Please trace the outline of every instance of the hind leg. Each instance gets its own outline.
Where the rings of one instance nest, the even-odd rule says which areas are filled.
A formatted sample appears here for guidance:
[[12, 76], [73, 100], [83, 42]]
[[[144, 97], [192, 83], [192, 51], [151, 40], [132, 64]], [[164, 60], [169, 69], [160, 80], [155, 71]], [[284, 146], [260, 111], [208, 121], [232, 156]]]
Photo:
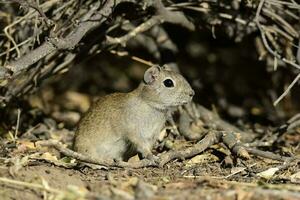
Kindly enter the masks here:
[[107, 160], [107, 159], [114, 160], [123, 160], [123, 156], [126, 151], [126, 146], [124, 141], [122, 140], [112, 141], [111, 139], [111, 141], [100, 144], [97, 144], [95, 153], [97, 158]]

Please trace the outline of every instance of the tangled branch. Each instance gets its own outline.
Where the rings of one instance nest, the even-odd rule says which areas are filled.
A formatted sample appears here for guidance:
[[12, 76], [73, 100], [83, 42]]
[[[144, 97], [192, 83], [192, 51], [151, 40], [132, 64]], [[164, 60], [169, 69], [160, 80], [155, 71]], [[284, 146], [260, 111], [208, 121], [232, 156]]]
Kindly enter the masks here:
[[[99, 38], [97, 45], [91, 45], [97, 50], [91, 50], [90, 53], [115, 49], [120, 45], [125, 48], [129, 40], [143, 41], [137, 36], [158, 27], [163, 23], [172, 23], [186, 28], [192, 31], [198, 31], [197, 27], [211, 27], [213, 34], [216, 27], [224, 28], [228, 35], [239, 41], [245, 36], [255, 32], [259, 33], [256, 38], [258, 51], [260, 60], [270, 57], [274, 60], [274, 71], [280, 65], [287, 64], [298, 70], [300, 65], [295, 61], [299, 60], [299, 14], [300, 5], [294, 1], [269, 0], [253, 1], [234, 1], [230, 4], [223, 2], [217, 3], [213, 1], [188, 1], [179, 3], [157, 0], [150, 2], [146, 1], [118, 0], [92, 1], [92, 0], [83, 2], [72, 0], [61, 5], [58, 0], [43, 1], [38, 5], [34, 1], [20, 0], [15, 1], [2, 3], [4, 9], [0, 14], [5, 16], [4, 21], [5, 26], [3, 30], [4, 34], [0, 43], [0, 67], [0, 84], [3, 89], [1, 93], [1, 102], [9, 103], [12, 97], [21, 96], [27, 92], [22, 89], [16, 94], [11, 88], [22, 76], [34, 77], [40, 81], [57, 73], [60, 64], [54, 59], [58, 57], [67, 62], [62, 66], [69, 67], [66, 63], [70, 63], [77, 57], [72, 51], [80, 49], [80, 44], [94, 30], [106, 26], [111, 27], [105, 31], [101, 30], [104, 37]], [[136, 18], [129, 20], [121, 17], [121, 19], [114, 15], [114, 10], [123, 5], [127, 4], [138, 10]], [[21, 17], [17, 17], [6, 10], [15, 10], [19, 4], [27, 9]], [[275, 106], [285, 96], [298, 80], [300, 76], [298, 75], [285, 91], [274, 103]], [[26, 88], [32, 84], [32, 80], [28, 80], [22, 88]], [[120, 36], [116, 33], [120, 30], [128, 32]], [[124, 27], [125, 22], [131, 26], [130, 30]], [[29, 70], [38, 66], [40, 70]], [[249, 12], [239, 12], [245, 9]]]

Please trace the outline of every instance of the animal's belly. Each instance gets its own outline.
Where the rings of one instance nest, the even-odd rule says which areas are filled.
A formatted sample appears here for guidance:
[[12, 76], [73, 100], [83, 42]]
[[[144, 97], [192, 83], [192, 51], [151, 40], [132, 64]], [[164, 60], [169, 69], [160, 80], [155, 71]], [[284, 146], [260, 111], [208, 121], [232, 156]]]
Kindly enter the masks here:
[[143, 139], [148, 142], [151, 146], [153, 146], [164, 126], [164, 122], [163, 124], [160, 124], [155, 126], [151, 126], [146, 129], [145, 130], [142, 134]]

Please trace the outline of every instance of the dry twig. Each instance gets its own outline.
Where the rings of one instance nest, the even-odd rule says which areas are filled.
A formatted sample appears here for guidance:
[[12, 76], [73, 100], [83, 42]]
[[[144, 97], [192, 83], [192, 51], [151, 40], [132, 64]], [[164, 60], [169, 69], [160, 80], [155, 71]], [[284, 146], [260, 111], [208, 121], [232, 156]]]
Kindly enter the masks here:
[[57, 141], [53, 140], [50, 140], [46, 141], [41, 141], [37, 142], [37, 145], [53, 147], [63, 154], [64, 155], [77, 159], [83, 162], [87, 162], [93, 164], [95, 164], [107, 167], [118, 167], [125, 168], [123, 167], [130, 168], [140, 168], [152, 166], [157, 166], [156, 164], [150, 161], [145, 159], [135, 163], [130, 163], [121, 161], [107, 160], [108, 161], [99, 160], [95, 158], [78, 153], [67, 148], [63, 146], [63, 144]]

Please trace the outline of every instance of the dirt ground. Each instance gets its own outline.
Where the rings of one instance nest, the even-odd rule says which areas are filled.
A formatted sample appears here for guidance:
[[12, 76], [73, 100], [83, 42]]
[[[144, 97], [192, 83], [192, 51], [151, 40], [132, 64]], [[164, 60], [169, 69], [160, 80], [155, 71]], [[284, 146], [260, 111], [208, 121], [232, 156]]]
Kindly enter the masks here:
[[[162, 168], [124, 169], [117, 168], [113, 169], [92, 169], [88, 167], [77, 167], [70, 169], [39, 160], [26, 162], [26, 166], [22, 167], [16, 168], [16, 164], [9, 167], [1, 166], [0, 177], [1, 199], [22, 199], [26, 200], [45, 199], [82, 199], [86, 198], [91, 199], [218, 199], [245, 199], [249, 200], [270, 199], [300, 199], [299, 172], [299, 167], [297, 164], [290, 166], [288, 170], [282, 170], [268, 180], [266, 176], [261, 177], [259, 173], [282, 165], [282, 163], [275, 161], [253, 157], [249, 161], [237, 160], [235, 167], [224, 167], [212, 150], [208, 150], [206, 153], [184, 161], [173, 161]], [[5, 178], [16, 181], [12, 183], [1, 179]]]

